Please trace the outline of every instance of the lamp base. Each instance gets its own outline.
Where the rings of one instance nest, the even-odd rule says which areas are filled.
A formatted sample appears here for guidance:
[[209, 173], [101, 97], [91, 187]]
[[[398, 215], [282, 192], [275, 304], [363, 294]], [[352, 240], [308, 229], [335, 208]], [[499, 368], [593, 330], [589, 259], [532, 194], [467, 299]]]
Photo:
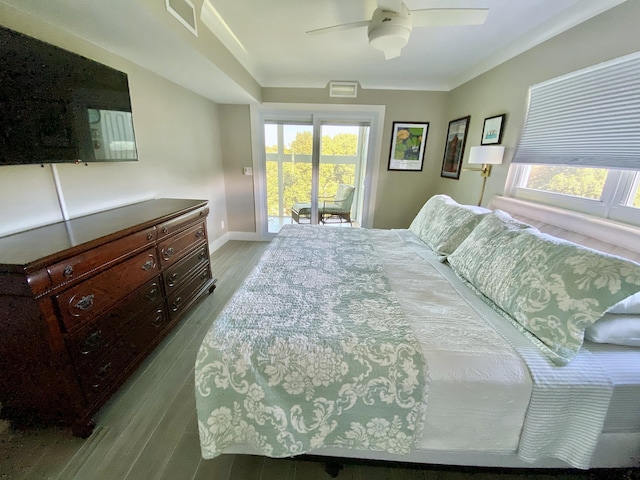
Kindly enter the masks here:
[[479, 171], [483, 179], [480, 197], [478, 204], [480, 207], [482, 201], [485, 189], [487, 179], [490, 175], [491, 171], [491, 164], [482, 164], [482, 168], [463, 168], [464, 171]]
[[478, 206], [481, 206], [485, 189], [487, 179], [488, 175], [482, 175], [483, 179], [482, 184], [480, 196], [478, 203]]

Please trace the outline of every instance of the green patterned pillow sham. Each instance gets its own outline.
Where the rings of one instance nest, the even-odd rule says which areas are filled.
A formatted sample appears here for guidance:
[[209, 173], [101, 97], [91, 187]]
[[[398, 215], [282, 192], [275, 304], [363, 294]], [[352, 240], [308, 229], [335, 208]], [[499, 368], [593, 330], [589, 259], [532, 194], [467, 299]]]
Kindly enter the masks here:
[[435, 195], [429, 199], [418, 213], [409, 227], [425, 244], [437, 254], [444, 258], [455, 250], [489, 211], [484, 208], [458, 204], [455, 200], [445, 195]]
[[562, 366], [574, 358], [583, 343], [585, 329], [601, 317], [607, 309], [640, 290], [640, 264], [590, 249], [541, 233], [533, 228], [516, 228], [493, 214], [489, 214], [447, 260], [454, 270], [525, 329], [539, 339], [548, 349], [540, 349], [555, 363]]

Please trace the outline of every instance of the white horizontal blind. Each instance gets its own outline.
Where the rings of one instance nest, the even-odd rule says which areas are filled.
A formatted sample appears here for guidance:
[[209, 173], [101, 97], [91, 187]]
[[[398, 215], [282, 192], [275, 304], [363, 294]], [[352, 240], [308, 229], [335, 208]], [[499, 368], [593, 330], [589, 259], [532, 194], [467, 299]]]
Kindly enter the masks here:
[[540, 164], [555, 164], [575, 166], [617, 168], [631, 170], [640, 170], [640, 51], [630, 55], [544, 82], [530, 87], [528, 110], [523, 133], [513, 160], [517, 163]]

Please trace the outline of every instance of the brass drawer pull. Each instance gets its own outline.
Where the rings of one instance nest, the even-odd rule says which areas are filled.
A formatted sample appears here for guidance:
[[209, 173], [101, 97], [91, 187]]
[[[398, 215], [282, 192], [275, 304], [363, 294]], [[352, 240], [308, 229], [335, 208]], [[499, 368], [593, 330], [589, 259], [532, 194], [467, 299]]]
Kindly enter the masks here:
[[95, 295], [94, 294], [90, 294], [81, 298], [74, 306], [74, 308], [75, 308], [82, 311], [87, 311], [91, 309], [93, 307]]
[[148, 271], [154, 268], [155, 266], [155, 261], [152, 259], [150, 259], [142, 265], [142, 269], [146, 271]]
[[84, 343], [84, 347], [81, 351], [82, 354], [87, 354], [93, 351], [94, 349], [102, 344], [102, 330], [97, 330], [86, 337]]
[[163, 258], [168, 259], [175, 254], [175, 250], [174, 247], [169, 247], [162, 250], [163, 256]]
[[195, 236], [199, 239], [203, 238], [205, 235], [203, 229], [199, 229], [196, 233]]
[[199, 254], [198, 257], [201, 261], [202, 260], [206, 258], [206, 251], [202, 250]]
[[152, 326], [156, 328], [160, 328], [164, 322], [163, 316], [161, 311], [158, 311], [155, 319], [153, 320], [152, 325]]
[[98, 376], [102, 378], [107, 375], [110, 370], [112, 366], [112, 363], [110, 362], [106, 364], [99, 368], [97, 372]]
[[[104, 380], [104, 378], [108, 375], [110, 371], [112, 366], [112, 362], [110, 362], [98, 368], [96, 374], [97, 380]], [[98, 383], [94, 382], [92, 385], [93, 388], [99, 388], [102, 384], [98, 382]]]
[[151, 241], [153, 239], [153, 235], [152, 233], [148, 233], [147, 236], [147, 240]]
[[168, 278], [168, 282], [167, 282], [170, 287], [172, 287], [175, 285], [177, 278], [178, 280], [179, 275], [177, 272], [173, 272]]
[[172, 304], [171, 307], [172, 312], [177, 312], [179, 309], [182, 302], [182, 298], [178, 296]]
[[63, 275], [65, 278], [69, 278], [73, 276], [74, 271], [72, 266], [68, 266], [64, 269], [63, 274]]
[[152, 288], [144, 297], [150, 301], [152, 301], [156, 299], [158, 295], [158, 286], [154, 284]]

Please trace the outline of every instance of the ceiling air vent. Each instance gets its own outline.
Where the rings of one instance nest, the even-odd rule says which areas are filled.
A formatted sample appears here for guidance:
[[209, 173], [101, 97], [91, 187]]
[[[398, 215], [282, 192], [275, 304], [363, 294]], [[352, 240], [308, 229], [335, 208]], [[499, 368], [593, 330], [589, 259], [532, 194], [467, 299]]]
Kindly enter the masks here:
[[198, 36], [195, 8], [193, 4], [190, 0], [165, 0], [166, 4], [166, 10], [170, 13], [191, 32], [196, 36]]
[[358, 82], [332, 81], [329, 85], [329, 91], [330, 97], [349, 98], [356, 98], [357, 96]]

